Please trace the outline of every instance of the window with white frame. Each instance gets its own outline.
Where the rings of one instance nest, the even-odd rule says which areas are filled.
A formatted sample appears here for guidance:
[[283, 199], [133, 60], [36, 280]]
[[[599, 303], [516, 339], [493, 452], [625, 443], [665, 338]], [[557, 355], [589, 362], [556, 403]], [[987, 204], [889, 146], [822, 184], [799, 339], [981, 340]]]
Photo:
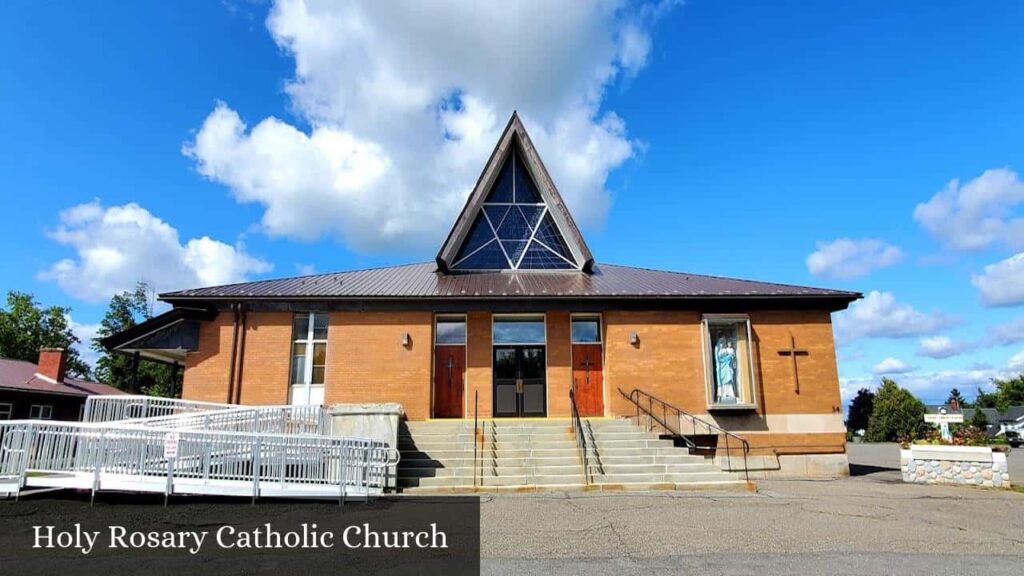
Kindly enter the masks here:
[[48, 420], [52, 419], [52, 413], [53, 409], [52, 405], [31, 405], [29, 415], [30, 419]]
[[703, 352], [708, 404], [708, 408], [752, 408], [756, 405], [754, 360], [751, 346], [752, 336], [749, 319], [745, 316], [727, 315], [704, 315], [702, 323]]
[[329, 317], [328, 313], [296, 313], [293, 320], [293, 335], [289, 403], [293, 405], [318, 405], [323, 403], [325, 378]]
[[10, 403], [0, 403], [0, 420], [7, 420], [11, 419], [13, 412], [13, 405]]

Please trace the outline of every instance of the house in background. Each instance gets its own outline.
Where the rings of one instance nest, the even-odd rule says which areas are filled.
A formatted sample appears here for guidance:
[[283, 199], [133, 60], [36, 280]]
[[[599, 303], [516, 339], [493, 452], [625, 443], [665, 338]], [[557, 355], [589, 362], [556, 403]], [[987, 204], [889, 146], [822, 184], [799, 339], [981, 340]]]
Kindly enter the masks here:
[[[1015, 406], [1011, 406], [1004, 412], [1000, 412], [994, 408], [981, 408], [980, 410], [984, 413], [989, 424], [988, 431], [989, 436], [994, 436], [1003, 435], [1008, 431], [1012, 431], [1020, 433], [1024, 433], [1024, 405], [1019, 405]], [[965, 422], [971, 422], [974, 416], [975, 408], [965, 408], [963, 411]]]
[[63, 349], [45, 348], [40, 350], [38, 364], [20, 360], [0, 358], [0, 420], [27, 419], [76, 421], [81, 419], [83, 407], [87, 397], [93, 395], [119, 395], [124, 393], [116, 388], [100, 383], [68, 377], [66, 373], [67, 352]]
[[109, 349], [183, 364], [184, 399], [254, 405], [283, 404], [400, 403], [409, 421], [439, 419], [545, 419], [570, 417], [572, 389], [580, 416], [603, 419], [634, 416], [657, 399], [745, 438], [752, 449], [784, 476], [834, 476], [849, 473], [831, 316], [860, 297], [859, 293], [598, 263], [592, 255], [521, 122], [514, 113], [434, 262], [184, 290], [159, 296], [174, 308], [126, 334], [110, 336], [103, 342]]

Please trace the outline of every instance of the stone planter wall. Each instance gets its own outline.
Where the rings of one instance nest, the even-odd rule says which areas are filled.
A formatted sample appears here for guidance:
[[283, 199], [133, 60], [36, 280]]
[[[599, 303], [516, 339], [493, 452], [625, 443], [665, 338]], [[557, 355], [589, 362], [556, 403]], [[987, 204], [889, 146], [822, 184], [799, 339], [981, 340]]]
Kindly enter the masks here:
[[942, 446], [930, 445], [912, 445], [910, 449], [901, 449], [900, 453], [902, 478], [904, 482], [928, 484], [952, 484], [1007, 488], [1011, 487], [1005, 452], [996, 452], [987, 447]]

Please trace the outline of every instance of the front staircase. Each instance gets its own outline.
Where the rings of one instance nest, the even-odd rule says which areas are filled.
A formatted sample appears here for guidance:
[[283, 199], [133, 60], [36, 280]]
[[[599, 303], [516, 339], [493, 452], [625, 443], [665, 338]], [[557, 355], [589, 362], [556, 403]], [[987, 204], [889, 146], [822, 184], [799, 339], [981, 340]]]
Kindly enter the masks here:
[[[545, 419], [541, 420], [497, 419], [481, 421], [476, 436], [472, 420], [441, 420], [404, 423], [399, 435], [400, 463], [398, 467], [398, 488], [404, 492], [442, 492], [555, 490], [559, 489], [622, 490], [748, 489], [752, 486], [736, 473], [724, 472], [709, 459], [675, 446], [671, 440], [662, 439], [625, 419], [583, 418], [582, 423], [588, 447], [589, 483], [582, 464], [570, 419]], [[474, 453], [474, 436], [477, 440]]]

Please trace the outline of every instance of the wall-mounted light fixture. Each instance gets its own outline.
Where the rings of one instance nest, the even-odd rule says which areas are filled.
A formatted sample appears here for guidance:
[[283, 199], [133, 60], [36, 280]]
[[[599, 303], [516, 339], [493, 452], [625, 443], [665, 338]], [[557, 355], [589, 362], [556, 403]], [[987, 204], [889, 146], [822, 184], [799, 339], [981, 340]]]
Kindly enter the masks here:
[[401, 340], [402, 346], [407, 348], [410, 346], [411, 342], [411, 338], [410, 334], [406, 332], [402, 334], [402, 338]]
[[634, 346], [640, 345], [639, 344], [639, 337], [637, 332], [635, 331], [631, 331], [629, 335], [629, 343]]

